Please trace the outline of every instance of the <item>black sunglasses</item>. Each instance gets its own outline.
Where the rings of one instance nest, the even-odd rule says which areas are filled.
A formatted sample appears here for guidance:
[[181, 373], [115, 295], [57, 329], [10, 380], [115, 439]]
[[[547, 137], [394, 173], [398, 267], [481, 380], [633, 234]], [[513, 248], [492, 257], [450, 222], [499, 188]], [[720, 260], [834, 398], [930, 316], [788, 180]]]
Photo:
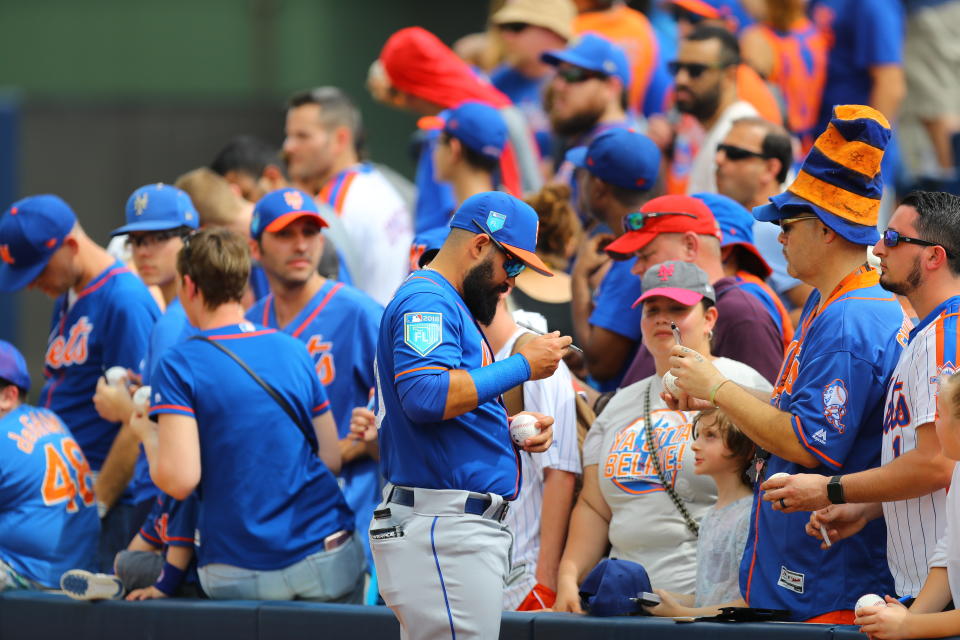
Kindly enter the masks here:
[[559, 68], [556, 74], [566, 82], [571, 84], [583, 82], [592, 79], [605, 79], [608, 77], [606, 74], [574, 66]]
[[674, 20], [678, 22], [682, 20], [686, 21], [694, 25], [698, 24], [704, 20], [704, 16], [695, 13], [676, 5], [672, 5], [669, 13]]
[[934, 247], [938, 246], [942, 248], [947, 256], [951, 258], [951, 252], [938, 243], [928, 241], [917, 238], [902, 235], [897, 231], [892, 229], [888, 229], [883, 232], [882, 238], [886, 247], [895, 247], [901, 242], [909, 244], [914, 244], [919, 246]]
[[678, 75], [681, 70], [685, 70], [691, 79], [697, 79], [704, 73], [709, 70], [723, 69], [730, 65], [719, 63], [712, 64], [694, 63], [687, 63], [676, 61], [672, 61], [668, 63], [668, 70], [672, 76]]
[[497, 28], [502, 31], [513, 33], [521, 33], [529, 27], [529, 24], [521, 22], [511, 22], [507, 23], [504, 23], [497, 25]]
[[183, 239], [190, 235], [192, 229], [181, 227], [176, 228], [156, 231], [142, 232], [138, 232], [138, 235], [129, 234], [126, 239], [126, 244], [130, 246], [138, 248], [146, 246], [152, 246], [169, 241], [171, 239], [178, 237]]
[[636, 231], [643, 229], [646, 225], [648, 220], [660, 217], [671, 216], [683, 216], [697, 219], [696, 215], [684, 212], [658, 212], [650, 213], [632, 212], [623, 217], [623, 228], [625, 232]]
[[717, 144], [717, 150], [722, 151], [729, 160], [734, 161], [738, 161], [750, 158], [758, 158], [765, 159], [767, 156], [761, 152], [752, 151], [738, 146], [726, 144]]

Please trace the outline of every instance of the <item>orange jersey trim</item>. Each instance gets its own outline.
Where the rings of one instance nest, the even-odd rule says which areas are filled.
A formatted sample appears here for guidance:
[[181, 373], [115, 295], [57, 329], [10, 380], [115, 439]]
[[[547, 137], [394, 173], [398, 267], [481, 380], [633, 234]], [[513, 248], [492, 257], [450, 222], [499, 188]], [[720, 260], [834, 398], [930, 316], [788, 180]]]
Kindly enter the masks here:
[[395, 374], [395, 380], [401, 376], [406, 374], [424, 370], [432, 370], [449, 371], [449, 368], [438, 366], [424, 366], [406, 370], [399, 373]]

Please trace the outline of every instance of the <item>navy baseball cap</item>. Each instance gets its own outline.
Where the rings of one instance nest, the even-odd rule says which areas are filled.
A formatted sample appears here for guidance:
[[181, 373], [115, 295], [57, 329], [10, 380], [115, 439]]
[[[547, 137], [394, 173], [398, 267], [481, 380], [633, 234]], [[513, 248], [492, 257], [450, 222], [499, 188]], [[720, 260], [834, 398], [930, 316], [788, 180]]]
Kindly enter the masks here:
[[475, 233], [485, 233], [493, 238], [529, 267], [546, 276], [553, 276], [552, 272], [535, 253], [540, 218], [531, 206], [511, 195], [497, 191], [478, 193], [464, 201], [456, 211], [450, 223], [450, 228], [459, 228]]
[[557, 66], [563, 62], [592, 71], [619, 78], [625, 91], [629, 85], [631, 78], [630, 66], [626, 55], [622, 48], [605, 38], [597, 34], [587, 32], [565, 49], [546, 52], [541, 55], [541, 60], [552, 66]]
[[25, 360], [22, 355], [16, 347], [7, 341], [0, 340], [0, 379], [5, 380], [26, 391], [30, 389], [31, 381]]
[[53, 254], [58, 250], [77, 222], [76, 215], [67, 203], [56, 195], [45, 194], [27, 197], [16, 202], [0, 217], [0, 292], [12, 292], [22, 289], [32, 282], [45, 268]]
[[172, 229], [184, 226], [194, 229], [198, 227], [199, 217], [188, 194], [176, 187], [162, 183], [157, 183], [138, 188], [128, 199], [125, 210], [126, 224], [114, 230], [110, 235], [114, 236], [139, 231], [156, 231]]
[[661, 152], [654, 142], [647, 136], [626, 128], [613, 128], [601, 133], [587, 146], [576, 147], [567, 152], [565, 158], [577, 167], [585, 169], [605, 182], [627, 189], [648, 191], [657, 183], [661, 158]]
[[508, 132], [506, 124], [498, 109], [482, 102], [468, 101], [453, 109], [446, 110], [437, 116], [427, 116], [417, 121], [420, 129], [441, 129], [449, 135], [459, 140], [472, 151], [494, 160], [499, 159], [507, 142]]
[[767, 278], [773, 271], [754, 244], [753, 224], [755, 220], [752, 214], [739, 203], [724, 195], [712, 193], [699, 193], [692, 196], [704, 202], [713, 214], [722, 234], [721, 247], [736, 246], [750, 254], [750, 261], [754, 263], [747, 270], [763, 279]]
[[327, 227], [328, 224], [321, 214], [314, 199], [304, 191], [293, 188], [284, 188], [272, 192], [263, 197], [256, 205], [251, 219], [251, 236], [258, 241], [264, 231], [275, 232], [279, 231], [295, 220], [302, 217], [309, 217], [315, 219], [320, 227]]
[[605, 558], [587, 576], [580, 587], [580, 596], [585, 602], [586, 608], [590, 615], [604, 617], [643, 613], [642, 605], [636, 600], [645, 592], [652, 592], [652, 586], [646, 571], [642, 565], [631, 561], [611, 558]]

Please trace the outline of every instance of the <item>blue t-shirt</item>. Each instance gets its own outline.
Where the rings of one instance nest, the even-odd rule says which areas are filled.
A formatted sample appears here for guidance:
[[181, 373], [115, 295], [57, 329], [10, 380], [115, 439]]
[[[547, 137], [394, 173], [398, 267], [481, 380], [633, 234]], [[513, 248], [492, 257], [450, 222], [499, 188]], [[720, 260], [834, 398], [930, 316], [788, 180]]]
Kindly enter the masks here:
[[56, 588], [63, 572], [76, 568], [94, 571], [100, 527], [93, 490], [94, 483], [91, 470], [83, 453], [67, 427], [54, 413], [45, 409], [22, 405], [0, 419], [0, 559], [20, 574], [47, 587]]
[[[286, 327], [278, 327], [272, 295], [267, 296], [248, 311], [247, 320], [264, 326], [281, 330], [305, 343], [315, 365], [318, 378], [325, 388], [341, 440], [349, 434], [352, 409], [368, 405], [371, 390], [375, 385], [373, 370], [379, 324], [384, 309], [360, 290], [328, 279], [313, 298]], [[343, 465], [340, 476], [343, 480], [341, 488], [348, 504], [356, 517], [356, 530], [365, 531], [381, 498], [381, 484], [376, 461], [367, 456]]]
[[544, 92], [552, 74], [548, 74], [539, 78], [530, 78], [524, 75], [509, 65], [502, 65], [493, 71], [491, 75], [491, 81], [494, 86], [508, 97], [523, 115], [533, 133], [540, 151], [540, 156], [544, 158], [551, 156], [552, 144], [552, 132], [549, 118], [544, 110], [543, 103]]
[[[55, 412], [69, 427], [94, 470], [99, 471], [119, 429], [119, 424], [105, 421], [98, 415], [92, 401], [99, 377], [111, 366], [122, 366], [138, 372], [146, 355], [151, 332], [161, 312], [143, 282], [121, 263], [117, 262], [97, 276], [78, 294], [74, 303], [68, 309], [68, 295], [61, 296], [55, 303], [45, 360], [44, 374], [46, 381], [40, 393], [40, 403]], [[130, 495], [127, 491], [120, 501], [130, 503]]]
[[[183, 501], [177, 500], [161, 492], [155, 499], [154, 505], [138, 534], [152, 544], [160, 547], [165, 555], [169, 547], [180, 547], [193, 549], [197, 525], [199, 506], [197, 495], [193, 493]], [[184, 582], [190, 584], [198, 584], [197, 557], [194, 553], [184, 575]]]
[[[198, 565], [222, 563], [254, 570], [278, 570], [323, 549], [323, 538], [340, 530], [353, 530], [353, 516], [337, 486], [335, 478], [310, 447], [317, 442], [311, 428], [310, 441], [260, 385], [235, 362], [212, 345], [190, 339], [168, 349], [153, 374], [151, 417], [170, 412], [196, 419], [201, 456]], [[310, 425], [313, 418], [329, 411], [329, 402], [315, 372], [314, 364], [302, 343], [282, 333], [245, 323], [199, 332], [203, 336], [217, 340], [240, 357], [291, 405], [303, 425]]]
[[499, 399], [488, 400], [473, 410], [449, 420], [432, 423], [416, 422], [408, 417], [401, 402], [410, 393], [415, 394], [408, 402], [427, 401], [416, 396], [418, 378], [458, 369], [471, 370], [494, 362], [493, 352], [461, 296], [451, 284], [437, 272], [426, 270], [410, 274], [386, 308], [381, 324], [377, 352], [377, 389], [382, 469], [387, 480], [396, 485], [435, 489], [453, 489], [498, 494], [509, 500], [515, 499], [520, 490], [520, 461], [509, 435], [506, 410]]
[[[594, 295], [594, 309], [589, 318], [589, 323], [593, 326], [602, 328], [639, 343], [642, 335], [641, 328], [642, 306], [630, 308], [642, 293], [641, 279], [631, 272], [634, 260], [614, 261]], [[597, 383], [599, 391], [610, 391], [618, 388], [623, 377], [633, 358], [633, 352], [625, 360], [624, 369], [618, 376], [603, 383]]]
[[[879, 273], [863, 266], [845, 278], [818, 313], [820, 295], [815, 289], [804, 307], [800, 326], [788, 350], [770, 404], [792, 415], [793, 430], [800, 444], [821, 463], [812, 470], [771, 454], [766, 466], [765, 478], [777, 473], [847, 474], [880, 466], [883, 413], [887, 384], [906, 341], [909, 324], [896, 297], [879, 286]], [[857, 598], [864, 593], [893, 593], [894, 586], [886, 561], [886, 534], [883, 520], [873, 520], [858, 534], [821, 551], [819, 541], [805, 533], [809, 512], [786, 514], [773, 510], [756, 489], [750, 531], [740, 570], [740, 588], [750, 607], [790, 609], [792, 620], [805, 620], [832, 611], [853, 609]]]

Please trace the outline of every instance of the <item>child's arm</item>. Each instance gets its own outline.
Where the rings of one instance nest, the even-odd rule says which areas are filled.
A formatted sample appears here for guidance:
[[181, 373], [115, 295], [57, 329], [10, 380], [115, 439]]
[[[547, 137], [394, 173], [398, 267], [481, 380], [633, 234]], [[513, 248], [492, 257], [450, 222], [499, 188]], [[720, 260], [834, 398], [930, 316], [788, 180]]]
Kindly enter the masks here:
[[155, 552], [159, 551], [161, 547], [146, 539], [142, 534], [138, 532], [128, 545], [127, 550], [130, 551], [150, 551]]
[[943, 607], [950, 601], [951, 597], [946, 568], [942, 567], [933, 567], [930, 572], [927, 579], [915, 602], [909, 610], [892, 597], [886, 596], [887, 606], [868, 607], [860, 610], [854, 622], [860, 626], [862, 632], [877, 640], [894, 640], [910, 638], [934, 638], [951, 636], [960, 633], [960, 610], [942, 612]]
[[164, 569], [157, 583], [148, 587], [132, 591], [126, 596], [125, 600], [141, 600], [170, 597], [175, 592], [192, 560], [194, 551], [192, 546], [169, 546], [166, 553]]
[[742, 599], [710, 606], [694, 607], [694, 596], [677, 594], [665, 590], [653, 589], [661, 597], [662, 603], [653, 607], [645, 607], [652, 615], [664, 617], [695, 617], [720, 615], [722, 607], [747, 607], [746, 602]]

